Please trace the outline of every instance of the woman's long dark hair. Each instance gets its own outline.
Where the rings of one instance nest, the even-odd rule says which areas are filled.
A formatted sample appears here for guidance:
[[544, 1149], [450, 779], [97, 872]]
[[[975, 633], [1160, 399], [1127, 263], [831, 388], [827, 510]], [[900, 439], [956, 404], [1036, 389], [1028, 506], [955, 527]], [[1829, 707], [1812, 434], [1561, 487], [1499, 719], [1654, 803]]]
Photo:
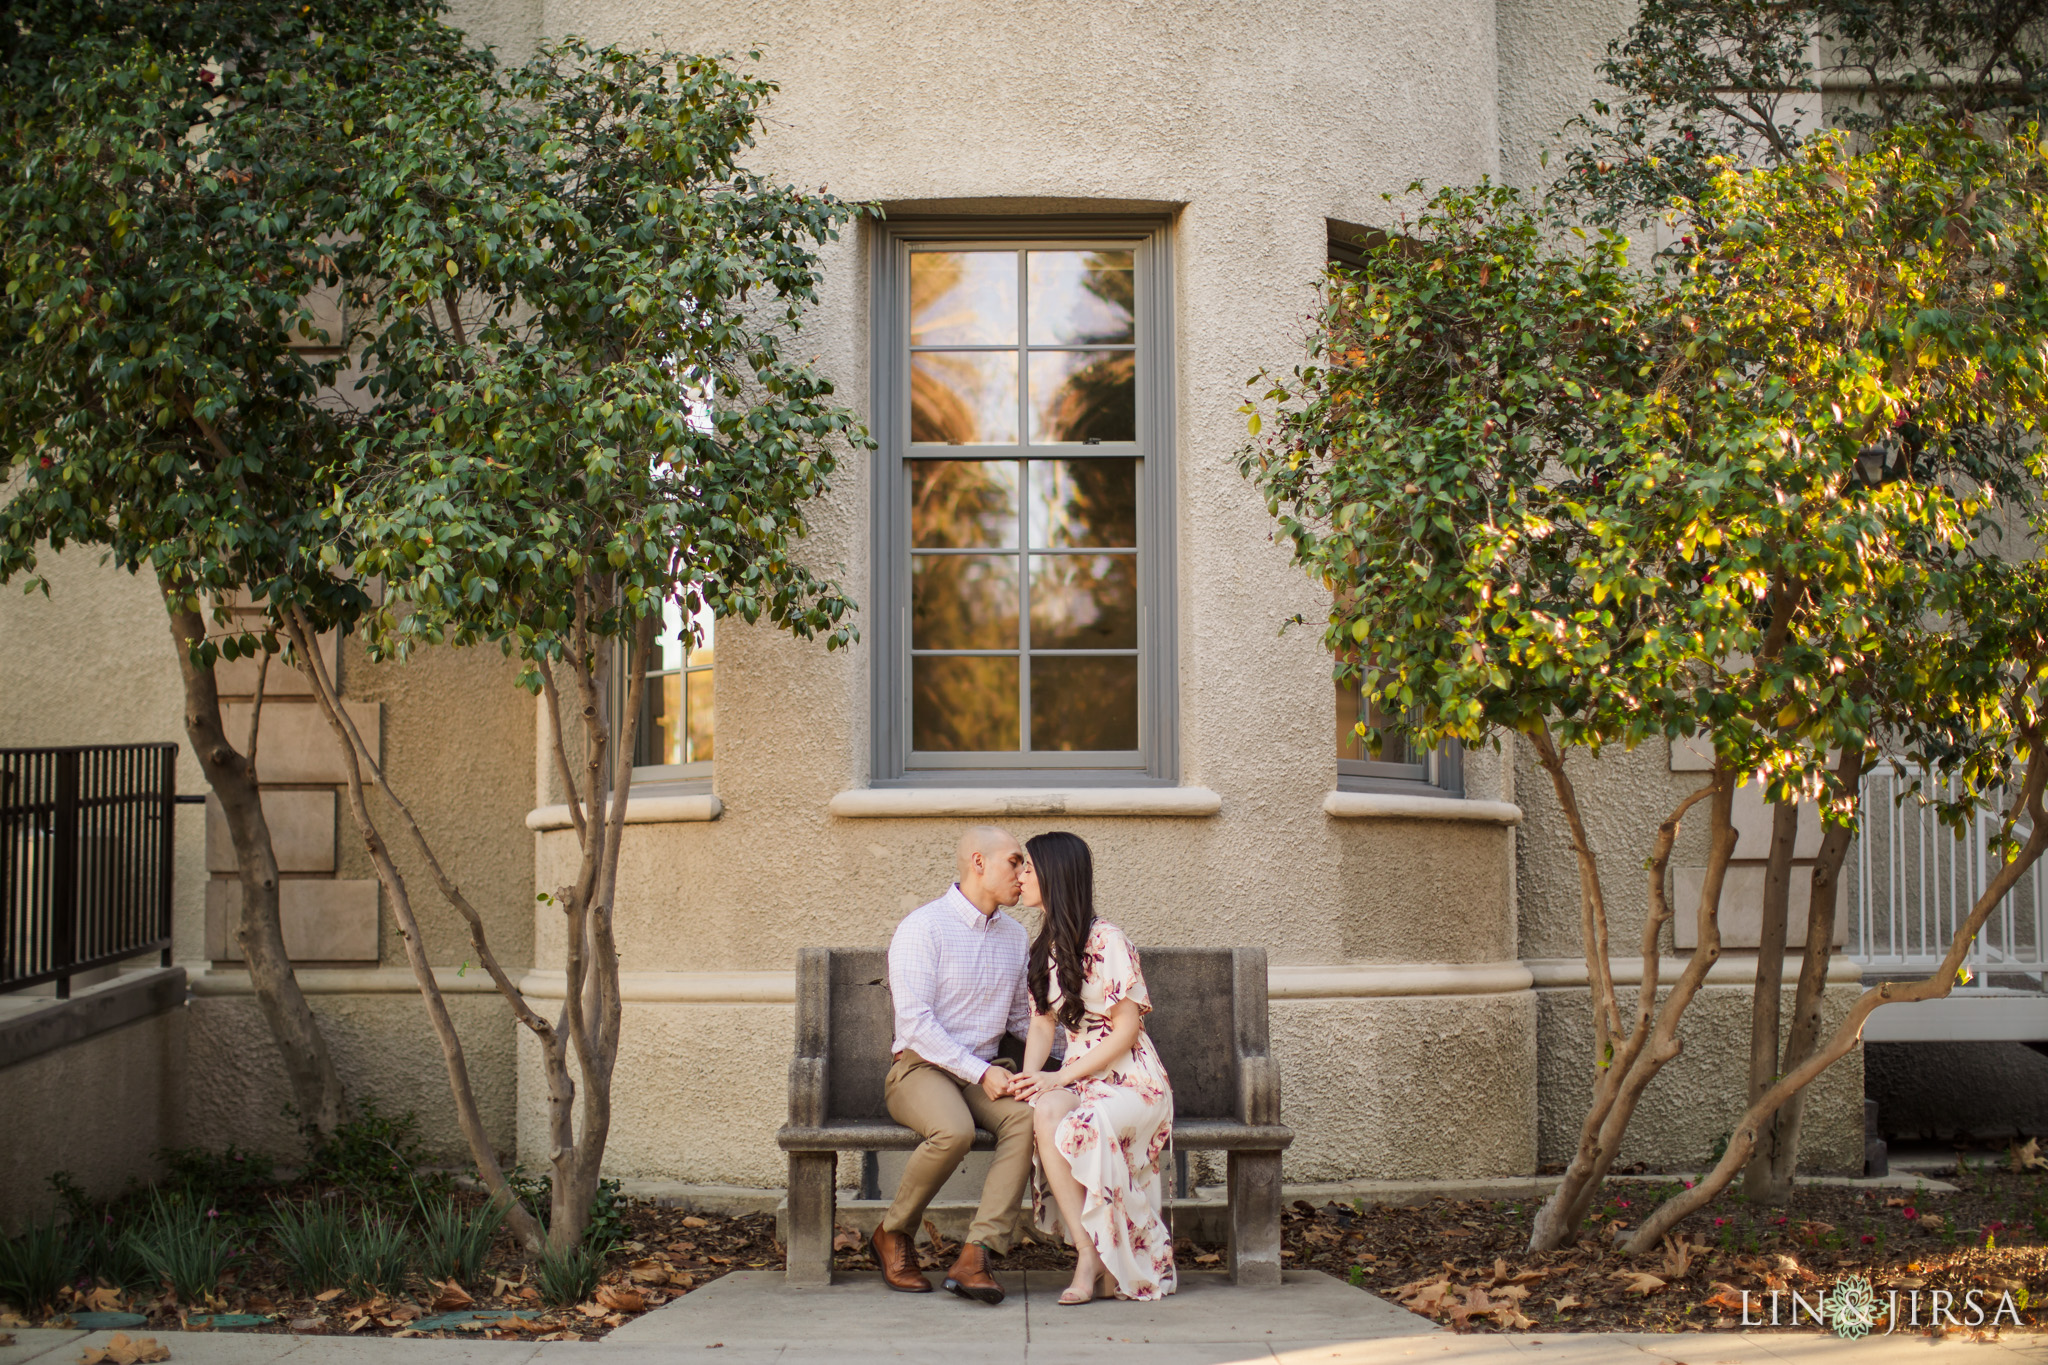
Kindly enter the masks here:
[[1070, 832], [1044, 832], [1026, 842], [1026, 850], [1042, 891], [1043, 924], [1030, 950], [1027, 983], [1036, 1010], [1043, 1014], [1049, 1007], [1051, 975], [1056, 968], [1061, 996], [1058, 1021], [1069, 1030], [1079, 1029], [1086, 1010], [1082, 998], [1084, 947], [1094, 923], [1092, 855], [1085, 841]]

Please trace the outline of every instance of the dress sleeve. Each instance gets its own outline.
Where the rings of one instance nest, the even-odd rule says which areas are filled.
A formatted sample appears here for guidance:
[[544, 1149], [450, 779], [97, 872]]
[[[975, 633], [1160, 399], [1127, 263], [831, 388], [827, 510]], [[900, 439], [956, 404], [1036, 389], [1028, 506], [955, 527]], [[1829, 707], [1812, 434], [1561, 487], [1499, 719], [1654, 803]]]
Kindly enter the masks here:
[[1097, 969], [1100, 974], [1103, 988], [1103, 1011], [1105, 1015], [1121, 1000], [1129, 999], [1138, 1005], [1142, 1014], [1151, 1012], [1152, 1006], [1142, 972], [1137, 951], [1123, 932], [1114, 925], [1103, 925], [1097, 932], [1099, 959]]

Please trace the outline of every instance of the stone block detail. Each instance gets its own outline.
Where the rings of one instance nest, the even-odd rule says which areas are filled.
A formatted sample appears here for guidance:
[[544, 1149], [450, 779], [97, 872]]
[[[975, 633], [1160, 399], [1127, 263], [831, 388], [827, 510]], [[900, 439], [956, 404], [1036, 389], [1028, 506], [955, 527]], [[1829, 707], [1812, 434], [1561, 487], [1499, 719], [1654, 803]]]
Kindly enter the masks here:
[[[294, 962], [373, 962], [379, 959], [379, 885], [374, 879], [356, 880], [307, 879], [280, 882], [280, 913], [286, 950]], [[242, 888], [237, 880], [217, 879], [208, 882], [206, 901], [206, 953], [212, 961], [241, 962], [241, 950], [234, 936], [241, 910]]]
[[[318, 705], [308, 702], [289, 702], [273, 705], [266, 701], [261, 718], [262, 733], [257, 756], [257, 777], [261, 783], [343, 783], [347, 780], [341, 750]], [[381, 703], [343, 703], [372, 753], [381, 755]], [[247, 753], [252, 706], [246, 703], [231, 703], [222, 705], [224, 727], [231, 743]]]
[[[1766, 869], [1764, 863], [1731, 863], [1724, 882], [1719, 916], [1723, 948], [1757, 948], [1760, 943], [1763, 895]], [[1674, 870], [1673, 930], [1675, 947], [1687, 951], [1698, 946], [1697, 909], [1706, 869], [1681, 867]], [[1805, 942], [1811, 891], [1811, 863], [1793, 865], [1788, 898], [1787, 951], [1797, 952]], [[1846, 880], [1838, 880], [1833, 945], [1838, 949], [1847, 942]]]
[[[274, 655], [263, 678], [266, 712], [270, 700], [281, 698], [312, 698], [312, 685], [299, 670]], [[215, 675], [218, 691], [222, 697], [253, 697], [260, 668], [260, 660], [243, 658], [231, 661], [223, 660], [216, 664]], [[330, 632], [316, 639], [315, 646], [332, 678], [336, 675], [336, 635]], [[250, 622], [250, 628], [260, 632], [263, 624], [259, 616]]]
[[[333, 791], [269, 790], [260, 795], [280, 872], [333, 872], [336, 867], [336, 828], [337, 796]], [[217, 798], [209, 793], [206, 800], [206, 847], [208, 872], [234, 874], [238, 866], [229, 828]]]

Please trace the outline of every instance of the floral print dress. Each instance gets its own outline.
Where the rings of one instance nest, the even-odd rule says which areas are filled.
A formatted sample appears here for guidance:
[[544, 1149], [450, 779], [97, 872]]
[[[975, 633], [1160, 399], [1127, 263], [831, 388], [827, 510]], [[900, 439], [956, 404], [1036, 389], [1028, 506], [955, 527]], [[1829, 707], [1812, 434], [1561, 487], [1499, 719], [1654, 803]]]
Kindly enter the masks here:
[[[1146, 1033], [1141, 1030], [1128, 1054], [1102, 1072], [1068, 1086], [1082, 1102], [1058, 1124], [1054, 1141], [1085, 1191], [1081, 1223], [1124, 1297], [1153, 1300], [1176, 1291], [1177, 1281], [1171, 1236], [1165, 1220], [1161, 1160], [1171, 1134], [1173, 1100], [1167, 1073]], [[1097, 919], [1084, 946], [1082, 995], [1085, 1013], [1080, 1029], [1066, 1032], [1065, 1057], [1078, 1059], [1111, 1031], [1111, 1010], [1120, 1000], [1133, 1000], [1145, 1014], [1152, 1009], [1137, 953], [1122, 930]], [[1041, 1169], [1034, 1185], [1034, 1217], [1041, 1228], [1057, 1227], [1058, 1211]], [[1056, 1013], [1062, 997], [1055, 972], [1048, 1006]], [[1074, 1242], [1073, 1229], [1062, 1229], [1067, 1241]]]

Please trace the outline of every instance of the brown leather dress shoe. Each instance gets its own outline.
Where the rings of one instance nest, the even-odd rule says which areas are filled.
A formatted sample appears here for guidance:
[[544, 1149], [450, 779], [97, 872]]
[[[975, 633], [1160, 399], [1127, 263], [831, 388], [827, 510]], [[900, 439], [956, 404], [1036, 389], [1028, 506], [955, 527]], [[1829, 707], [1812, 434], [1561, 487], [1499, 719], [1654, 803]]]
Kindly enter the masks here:
[[870, 1242], [870, 1250], [889, 1287], [896, 1291], [919, 1293], [932, 1292], [932, 1286], [918, 1267], [914, 1244], [910, 1236], [878, 1227]]
[[946, 1275], [944, 1286], [950, 1292], [991, 1305], [999, 1304], [1005, 1298], [1005, 1292], [988, 1268], [988, 1255], [978, 1243], [964, 1243], [958, 1258]]

